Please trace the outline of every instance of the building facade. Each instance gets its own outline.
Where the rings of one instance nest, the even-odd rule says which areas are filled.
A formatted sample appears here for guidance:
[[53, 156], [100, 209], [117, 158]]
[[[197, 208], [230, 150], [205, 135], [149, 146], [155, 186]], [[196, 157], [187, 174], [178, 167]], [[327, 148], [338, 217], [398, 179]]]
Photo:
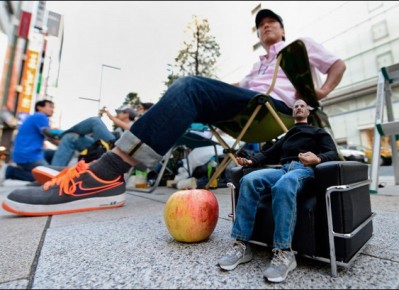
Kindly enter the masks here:
[[0, 89], [1, 102], [0, 121], [1, 128], [0, 145], [11, 150], [13, 134], [18, 125], [30, 114], [34, 111], [34, 104], [40, 99], [52, 99], [51, 90], [58, 86], [58, 75], [62, 49], [63, 33], [63, 16], [46, 9], [46, 1], [2, 1], [0, 8]]

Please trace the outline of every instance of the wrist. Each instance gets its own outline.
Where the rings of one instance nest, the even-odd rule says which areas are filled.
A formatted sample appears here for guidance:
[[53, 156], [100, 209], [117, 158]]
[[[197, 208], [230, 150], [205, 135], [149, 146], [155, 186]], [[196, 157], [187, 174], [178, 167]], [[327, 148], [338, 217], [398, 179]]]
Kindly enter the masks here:
[[324, 99], [331, 91], [331, 90], [328, 86], [324, 86], [320, 89], [321, 97], [320, 95], [321, 99]]

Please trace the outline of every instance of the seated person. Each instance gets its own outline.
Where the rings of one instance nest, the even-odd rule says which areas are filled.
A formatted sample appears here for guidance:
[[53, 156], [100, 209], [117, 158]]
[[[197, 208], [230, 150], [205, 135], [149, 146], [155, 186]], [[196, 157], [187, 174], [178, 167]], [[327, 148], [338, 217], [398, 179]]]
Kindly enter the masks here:
[[137, 116], [135, 120], [137, 120], [146, 112], [154, 105], [152, 102], [140, 102], [138, 106], [137, 107]]
[[225, 270], [234, 270], [239, 264], [248, 262], [253, 258], [249, 242], [252, 238], [258, 204], [263, 194], [272, 195], [273, 217], [276, 225], [273, 238], [274, 256], [264, 273], [265, 279], [272, 282], [281, 282], [285, 280], [288, 272], [296, 268], [295, 253], [291, 250], [292, 238], [294, 233], [296, 221], [296, 199], [297, 195], [308, 181], [314, 178], [314, 167], [321, 162], [339, 160], [338, 154], [333, 138], [324, 129], [308, 125], [309, 108], [303, 100], [297, 100], [294, 105], [293, 114], [295, 125], [269, 149], [258, 153], [249, 159], [237, 157], [239, 164], [245, 166], [253, 166], [267, 162], [273, 164], [280, 163], [283, 167], [279, 169], [266, 168], [254, 171], [244, 176], [240, 182], [240, 192], [237, 203], [234, 223], [231, 234], [235, 241], [233, 246], [219, 261], [220, 267]]
[[33, 181], [35, 180], [31, 172], [32, 169], [40, 165], [48, 165], [51, 161], [52, 156], [54, 152], [51, 150], [44, 150], [44, 142], [46, 137], [44, 132], [46, 129], [50, 129], [49, 118], [54, 114], [54, 103], [49, 100], [41, 100], [35, 103], [35, 113], [27, 117], [19, 127], [15, 138], [11, 156], [12, 161], [16, 163], [16, 166], [9, 164], [2, 165], [0, 171], [0, 184], [4, 182], [4, 180], [9, 179], [28, 181]]
[[[124, 131], [130, 129], [135, 120], [139, 117], [134, 110], [130, 108], [120, 109], [116, 110], [116, 116], [112, 115], [105, 106], [99, 112], [99, 117], [93, 117], [83, 120], [66, 131], [56, 130], [46, 131], [47, 137], [55, 139], [61, 139], [57, 151], [55, 152], [50, 166], [42, 166], [36, 167], [33, 171], [33, 176], [41, 185], [53, 178], [62, 170], [67, 167], [73, 156], [76, 151], [82, 151], [85, 149], [90, 148], [96, 141], [101, 140], [110, 144], [109, 148], [120, 136]], [[105, 113], [117, 128], [114, 131], [110, 132], [102, 120], [100, 119]], [[145, 113], [152, 105], [152, 103], [140, 103], [138, 109], [141, 114]]]
[[129, 108], [118, 110], [116, 110], [117, 114], [114, 117], [105, 107], [100, 110], [100, 114], [106, 114], [108, 118], [112, 121], [117, 128], [116, 130], [112, 132], [107, 128], [105, 124], [101, 119], [101, 117], [91, 117], [82, 121], [63, 132], [60, 136], [60, 141], [51, 163], [52, 166], [63, 167], [67, 166], [74, 155], [75, 151], [81, 151], [90, 146], [96, 141], [101, 139], [106, 142], [114, 143], [119, 136], [126, 130], [130, 129], [136, 116], [136, 114], [133, 109]]

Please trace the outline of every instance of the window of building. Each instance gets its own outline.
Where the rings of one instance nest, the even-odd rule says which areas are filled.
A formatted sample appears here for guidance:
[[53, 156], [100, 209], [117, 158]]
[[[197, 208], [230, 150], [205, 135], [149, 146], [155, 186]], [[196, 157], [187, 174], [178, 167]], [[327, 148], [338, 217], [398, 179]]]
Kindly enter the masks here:
[[377, 41], [389, 36], [388, 28], [387, 25], [386, 20], [381, 21], [371, 26], [371, 32], [373, 41]]
[[393, 56], [391, 51], [389, 51], [384, 53], [383, 53], [376, 56], [377, 68], [377, 70], [379, 70], [383, 67], [389, 66], [393, 64]]

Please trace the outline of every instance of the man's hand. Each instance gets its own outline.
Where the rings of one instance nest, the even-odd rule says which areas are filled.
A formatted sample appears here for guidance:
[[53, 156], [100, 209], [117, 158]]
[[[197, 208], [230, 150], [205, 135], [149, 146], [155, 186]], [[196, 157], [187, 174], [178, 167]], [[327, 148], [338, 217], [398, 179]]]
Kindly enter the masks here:
[[240, 164], [238, 165], [245, 166], [251, 166], [253, 165], [253, 161], [245, 158], [239, 157], [236, 158], [238, 163]]
[[60, 139], [50, 138], [51, 137], [46, 137], [47, 142], [48, 141], [54, 145], [59, 146], [59, 145], [61, 141]]
[[298, 156], [299, 159], [305, 166], [309, 166], [316, 165], [320, 163], [321, 163], [321, 159], [314, 154], [315, 153], [309, 152], [305, 152], [307, 153], [299, 153]]
[[[99, 110], [99, 116], [102, 117], [104, 113], [111, 121], [115, 122], [113, 121], [116, 119], [118, 119], [110, 113], [107, 107], [104, 106], [103, 108]], [[116, 125], [118, 125], [117, 123]]]
[[106, 114], [107, 110], [108, 112], [107, 107], [104, 106], [102, 109], [100, 109], [98, 113], [99, 117], [102, 117], [105, 112]]

